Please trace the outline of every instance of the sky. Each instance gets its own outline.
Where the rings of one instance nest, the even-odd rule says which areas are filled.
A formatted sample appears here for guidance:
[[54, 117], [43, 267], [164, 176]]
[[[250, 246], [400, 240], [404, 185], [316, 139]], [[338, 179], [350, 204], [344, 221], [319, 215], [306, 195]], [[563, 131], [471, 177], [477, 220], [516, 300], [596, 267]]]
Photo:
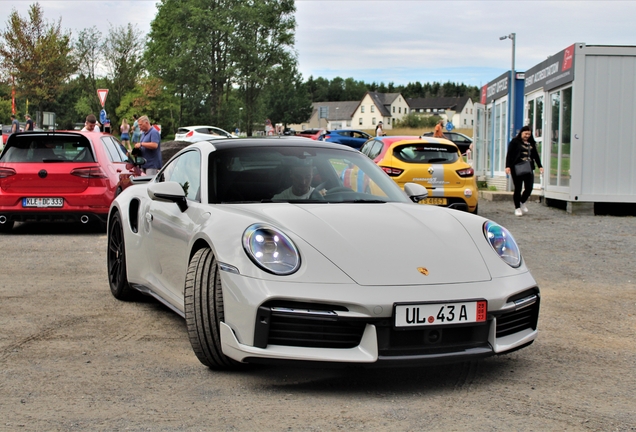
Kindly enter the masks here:
[[[515, 70], [525, 71], [574, 43], [585, 43], [589, 45], [636, 45], [636, 0], [619, 1], [579, 0], [556, 1], [490, 0], [455, 1], [398, 0], [296, 0], [296, 38], [295, 49], [303, 77], [352, 78], [359, 81], [403, 85], [413, 82], [453, 82], [479, 86], [485, 85], [512, 68], [512, 40], [499, 38], [515, 33]], [[156, 0], [39, 0], [46, 19], [53, 21], [62, 18], [62, 27], [71, 30], [75, 36], [79, 30], [95, 26], [105, 35], [111, 26], [125, 26], [130, 22], [144, 34], [148, 32], [158, 4]], [[12, 8], [25, 18], [32, 0], [0, 0], [6, 18]], [[0, 21], [0, 28], [6, 28], [6, 21]]]

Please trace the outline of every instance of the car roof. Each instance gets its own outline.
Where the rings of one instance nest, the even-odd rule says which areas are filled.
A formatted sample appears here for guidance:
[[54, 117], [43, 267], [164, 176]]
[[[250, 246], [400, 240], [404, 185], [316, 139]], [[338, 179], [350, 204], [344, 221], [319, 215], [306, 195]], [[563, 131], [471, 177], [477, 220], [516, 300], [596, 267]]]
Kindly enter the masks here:
[[192, 145], [203, 147], [209, 145], [218, 150], [253, 146], [258, 147], [314, 147], [329, 148], [347, 151], [358, 152], [354, 149], [340, 144], [310, 140], [302, 137], [288, 136], [266, 136], [264, 137], [257, 137], [234, 139], [226, 138], [209, 141], [200, 141]]
[[457, 147], [453, 142], [445, 138], [438, 138], [426, 136], [425, 137], [413, 136], [383, 136], [381, 137], [376, 137], [375, 140], [379, 140], [388, 145], [392, 145], [404, 142], [405, 143], [417, 143], [440, 144], [452, 145]]

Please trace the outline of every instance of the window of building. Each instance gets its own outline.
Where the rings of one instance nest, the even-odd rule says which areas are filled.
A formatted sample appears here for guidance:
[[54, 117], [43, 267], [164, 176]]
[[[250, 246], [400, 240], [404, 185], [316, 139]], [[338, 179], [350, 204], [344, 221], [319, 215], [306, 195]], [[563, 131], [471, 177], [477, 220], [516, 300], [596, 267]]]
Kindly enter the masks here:
[[402, 114], [401, 113], [401, 107], [398, 107], [398, 113]]
[[375, 112], [375, 107], [373, 104], [370, 108], [370, 112], [373, 113]]
[[351, 127], [351, 122], [349, 119], [347, 122], [346, 120], [346, 125], [347, 127]]
[[395, 106], [392, 107], [392, 112], [395, 113]]
[[361, 116], [359, 119], [359, 125], [363, 125], [363, 119]]
[[372, 119], [372, 125], [376, 125], [376, 119], [374, 116]]
[[365, 107], [363, 106], [361, 106], [361, 113], [364, 113], [365, 111]]

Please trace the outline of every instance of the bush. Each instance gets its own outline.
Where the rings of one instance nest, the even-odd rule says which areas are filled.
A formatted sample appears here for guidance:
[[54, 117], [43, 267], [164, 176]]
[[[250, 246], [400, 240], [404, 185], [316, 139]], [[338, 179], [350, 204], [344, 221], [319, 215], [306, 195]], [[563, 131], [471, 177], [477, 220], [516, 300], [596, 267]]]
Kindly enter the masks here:
[[396, 127], [409, 128], [419, 128], [417, 129], [434, 127], [441, 118], [438, 116], [423, 115], [416, 113], [412, 112], [403, 118], [403, 120], [396, 122]]

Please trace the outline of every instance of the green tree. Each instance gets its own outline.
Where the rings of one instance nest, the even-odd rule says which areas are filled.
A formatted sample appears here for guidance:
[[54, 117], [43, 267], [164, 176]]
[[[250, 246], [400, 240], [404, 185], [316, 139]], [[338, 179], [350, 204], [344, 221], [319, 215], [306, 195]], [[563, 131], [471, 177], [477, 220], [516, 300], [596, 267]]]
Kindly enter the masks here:
[[72, 48], [70, 32], [62, 32], [61, 25], [61, 19], [54, 23], [50, 23], [45, 20], [40, 5], [36, 3], [30, 6], [27, 19], [21, 17], [15, 9], [10, 13], [6, 29], [0, 33], [0, 66], [6, 74], [15, 77], [16, 91], [23, 97], [28, 99], [31, 104], [35, 104], [40, 112], [44, 110], [45, 104], [54, 101], [64, 83], [72, 73], [76, 72], [76, 65], [71, 54]]
[[[233, 17], [233, 10], [242, 3], [238, 0], [161, 0], [157, 13], [151, 24], [151, 30], [148, 36], [144, 58], [146, 66], [150, 74], [160, 78], [167, 84], [173, 86], [179, 100], [178, 121], [187, 118], [191, 121], [198, 120], [208, 122], [217, 123], [226, 92], [230, 89], [232, 70], [229, 57], [232, 47], [230, 39], [238, 23]], [[207, 109], [207, 115], [202, 119], [202, 109]]]
[[174, 93], [169, 88], [161, 79], [154, 77], [141, 78], [139, 83], [133, 89], [124, 95], [120, 104], [116, 111], [117, 118], [123, 118], [132, 119], [133, 114], [142, 115], [147, 115], [152, 122], [156, 122], [162, 126], [162, 136], [169, 134], [177, 128], [175, 115], [178, 109], [178, 100]]
[[232, 53], [233, 64], [236, 70], [236, 79], [245, 108], [245, 114], [248, 135], [251, 134], [252, 126], [255, 122], [259, 106], [259, 98], [263, 89], [274, 74], [276, 69], [287, 63], [294, 63], [295, 59], [290, 52], [294, 42], [294, 31], [296, 23], [294, 18], [295, 6], [293, 0], [251, 0], [240, 2], [235, 9], [235, 19], [238, 24], [235, 28], [231, 41], [233, 46]]
[[[126, 26], [110, 27], [108, 35], [100, 48], [107, 72], [105, 85], [109, 90], [108, 97], [106, 101], [106, 112], [115, 114], [125, 94], [133, 90], [136, 84], [136, 79], [139, 74], [143, 50], [143, 41], [141, 32], [130, 23]], [[115, 125], [119, 124], [119, 118], [108, 114], [113, 123], [112, 130], [119, 131]]]
[[267, 117], [271, 119], [273, 123], [282, 123], [285, 127], [289, 124], [295, 124], [305, 122], [311, 116], [312, 110], [312, 106], [311, 99], [306, 84], [302, 82], [302, 76], [297, 70], [295, 64], [291, 64], [280, 68], [276, 73], [267, 88], [267, 96], [265, 105], [268, 109], [266, 113]]

